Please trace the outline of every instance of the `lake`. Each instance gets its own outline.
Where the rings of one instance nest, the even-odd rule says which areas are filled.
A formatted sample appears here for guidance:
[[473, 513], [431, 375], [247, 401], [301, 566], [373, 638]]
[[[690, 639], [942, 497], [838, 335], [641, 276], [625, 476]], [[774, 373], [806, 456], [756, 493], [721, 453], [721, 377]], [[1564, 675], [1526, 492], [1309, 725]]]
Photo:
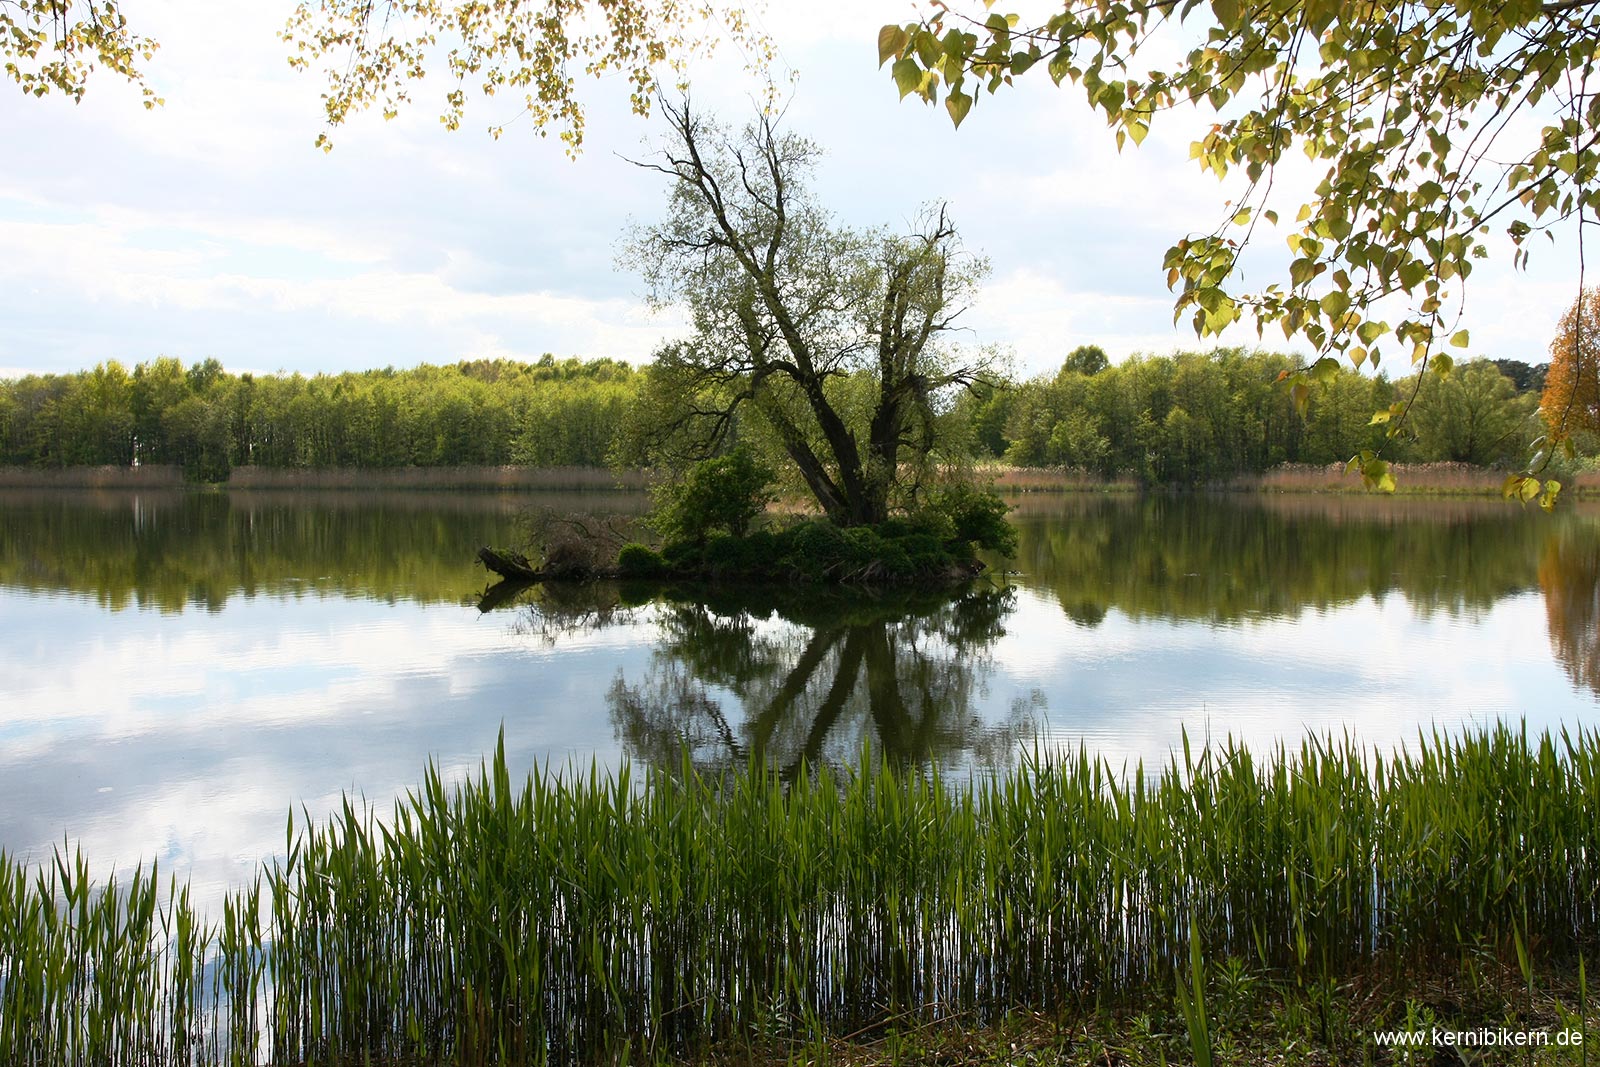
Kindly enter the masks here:
[[202, 899], [253, 874], [260, 860], [283, 850], [287, 812], [328, 813], [346, 791], [383, 808], [418, 781], [430, 757], [451, 777], [475, 770], [503, 729], [511, 766], [613, 767], [625, 758], [717, 768], [759, 757], [794, 772], [805, 762], [852, 763], [865, 746], [895, 761], [977, 775], [1031, 752], [1083, 748], [1121, 764], [1164, 762], [1183, 739], [1236, 737], [1255, 747], [1348, 730], [1366, 744], [1393, 748], [1421, 732], [1509, 718], [1534, 728], [1600, 724], [1600, 507], [1583, 502], [1550, 516], [1493, 501], [1321, 497], [1036, 495], [1017, 500], [1021, 551], [1007, 572], [956, 595], [817, 596], [794, 590], [656, 590], [610, 586], [529, 592], [498, 605], [481, 603], [488, 577], [473, 560], [478, 545], [514, 543], [533, 508], [627, 516], [644, 506], [641, 495], [525, 496], [425, 493], [104, 493], [2, 491], [0, 508], [0, 849], [41, 860], [62, 843], [80, 847], [97, 870], [152, 860], [193, 879]]

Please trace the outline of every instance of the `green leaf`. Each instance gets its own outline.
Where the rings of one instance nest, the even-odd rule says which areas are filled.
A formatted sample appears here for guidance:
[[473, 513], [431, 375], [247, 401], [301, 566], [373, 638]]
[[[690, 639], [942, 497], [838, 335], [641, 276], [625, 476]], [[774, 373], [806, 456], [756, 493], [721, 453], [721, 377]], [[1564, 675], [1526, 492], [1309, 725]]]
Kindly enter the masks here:
[[878, 48], [880, 67], [891, 58], [899, 55], [904, 49], [909, 40], [909, 36], [902, 26], [894, 25], [885, 25], [880, 29], [878, 37]]
[[1390, 464], [1386, 461], [1377, 459], [1369, 459], [1360, 466], [1364, 485], [1367, 489], [1388, 493], [1396, 492], [1397, 484], [1392, 473]]
[[1450, 343], [1453, 347], [1466, 348], [1469, 344], [1469, 331], [1465, 329], [1460, 330], [1451, 337]]
[[1320, 384], [1327, 384], [1335, 380], [1340, 370], [1340, 366], [1338, 360], [1330, 356], [1324, 356], [1316, 361], [1310, 369], [1310, 374], [1313, 380]]
[[958, 129], [962, 121], [971, 110], [973, 103], [973, 98], [969, 95], [960, 91], [952, 91], [946, 102], [946, 107], [955, 125]]
[[921, 84], [923, 72], [914, 58], [908, 57], [896, 61], [891, 69], [891, 72], [899, 92], [901, 99], [913, 92], [917, 91]]
[[[1538, 479], [1524, 474], [1512, 474], [1503, 482], [1502, 493], [1506, 499], [1515, 499], [1520, 503], [1525, 504], [1537, 498], [1545, 489]], [[1557, 494], [1559, 491], [1559, 483], [1555, 483]], [[1552, 507], [1554, 502], [1554, 493], [1551, 497]]]

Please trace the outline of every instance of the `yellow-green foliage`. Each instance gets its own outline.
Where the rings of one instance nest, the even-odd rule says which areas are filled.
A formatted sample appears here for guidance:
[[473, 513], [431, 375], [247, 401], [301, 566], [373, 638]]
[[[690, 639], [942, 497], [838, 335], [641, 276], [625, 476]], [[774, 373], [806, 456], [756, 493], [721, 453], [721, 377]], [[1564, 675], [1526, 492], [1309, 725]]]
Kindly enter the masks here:
[[[1151, 483], [1192, 484], [1221, 481], [1242, 473], [1258, 473], [1284, 463], [1341, 464], [1366, 448], [1395, 461], [1461, 461], [1485, 465], [1517, 457], [1536, 433], [1533, 393], [1518, 394], [1515, 384], [1494, 362], [1476, 361], [1457, 366], [1449, 376], [1432, 375], [1420, 392], [1411, 378], [1397, 383], [1344, 368], [1327, 373], [1310, 389], [1304, 413], [1297, 411], [1287, 382], [1278, 379], [1296, 368], [1299, 360], [1285, 354], [1234, 350], [1138, 357], [1085, 374], [1085, 361], [1068, 359], [1059, 372], [1022, 383], [1013, 392], [968, 405], [974, 426], [988, 429], [987, 446], [1018, 466], [1070, 466], [1107, 478], [1132, 478]], [[1407, 426], [1413, 433], [1390, 439], [1387, 424], [1373, 425], [1373, 412], [1407, 400], [1417, 393]]]
[[213, 359], [188, 367], [169, 357], [138, 365], [131, 373], [113, 361], [79, 374], [32, 376], [0, 382], [0, 464], [55, 467], [87, 464], [174, 463], [194, 477], [218, 481], [237, 465], [291, 468], [495, 465], [514, 463], [538, 466], [604, 465], [635, 387], [633, 368], [616, 360], [557, 360], [548, 356], [535, 364], [500, 360], [317, 376], [229, 374]]

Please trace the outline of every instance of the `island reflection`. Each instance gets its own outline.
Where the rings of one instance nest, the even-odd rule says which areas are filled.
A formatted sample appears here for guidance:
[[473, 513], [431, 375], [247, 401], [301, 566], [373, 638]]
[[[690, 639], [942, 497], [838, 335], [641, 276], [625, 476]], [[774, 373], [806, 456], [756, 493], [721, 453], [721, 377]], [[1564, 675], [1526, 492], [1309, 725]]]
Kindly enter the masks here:
[[[979, 582], [961, 591], [811, 591], [770, 588], [697, 588], [597, 585], [532, 589], [514, 604], [521, 632], [547, 641], [649, 618], [656, 631], [648, 668], [641, 673], [619, 670], [606, 698], [616, 738], [629, 757], [660, 767], [681, 766], [686, 758], [698, 772], [716, 774], [761, 760], [789, 779], [806, 767], [855, 765], [867, 750], [901, 767], [994, 767], [1010, 761], [1022, 740], [1034, 736], [1045, 702], [1041, 691], [1015, 698], [998, 718], [979, 713], [994, 666], [992, 652], [1016, 603], [1013, 589]], [[485, 606], [505, 606], [505, 599], [491, 596]]]

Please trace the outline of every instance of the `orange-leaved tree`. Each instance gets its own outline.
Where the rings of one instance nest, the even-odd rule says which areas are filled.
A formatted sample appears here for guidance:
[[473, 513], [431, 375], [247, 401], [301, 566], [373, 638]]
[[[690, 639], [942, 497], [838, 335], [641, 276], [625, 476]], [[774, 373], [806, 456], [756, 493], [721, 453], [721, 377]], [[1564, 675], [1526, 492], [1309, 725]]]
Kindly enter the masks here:
[[1572, 442], [1574, 435], [1600, 433], [1600, 287], [1582, 290], [1560, 322], [1557, 334], [1550, 347], [1551, 361], [1541, 402], [1541, 412], [1549, 429], [1550, 440], [1558, 442]]

